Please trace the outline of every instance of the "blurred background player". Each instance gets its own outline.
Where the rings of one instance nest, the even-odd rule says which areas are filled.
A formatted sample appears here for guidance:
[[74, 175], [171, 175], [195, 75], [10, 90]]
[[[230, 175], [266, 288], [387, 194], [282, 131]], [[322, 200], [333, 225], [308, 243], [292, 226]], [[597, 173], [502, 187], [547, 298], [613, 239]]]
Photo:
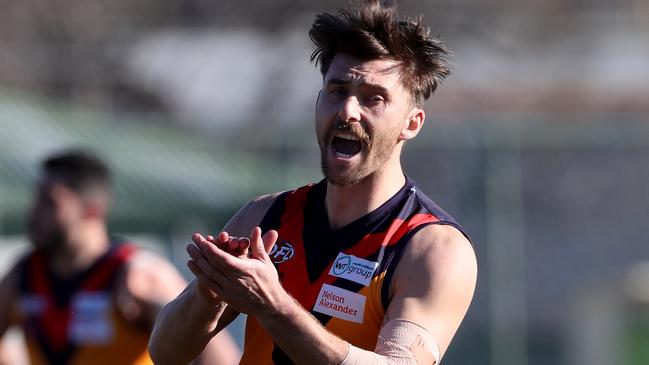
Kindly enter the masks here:
[[[24, 332], [30, 364], [151, 364], [146, 348], [149, 334], [158, 311], [167, 302], [177, 296], [185, 285], [185, 281], [168, 261], [150, 252], [138, 248], [131, 243], [108, 235], [106, 219], [111, 195], [111, 181], [109, 168], [89, 151], [69, 150], [47, 158], [43, 163], [28, 221], [29, 236], [34, 248], [14, 266], [0, 284], [3, 299], [0, 303], [0, 335], [4, 335], [8, 328], [14, 325], [20, 326]], [[209, 364], [230, 364], [239, 362], [239, 350], [227, 334], [214, 340], [201, 358]], [[12, 363], [11, 350], [0, 349], [0, 362]]]

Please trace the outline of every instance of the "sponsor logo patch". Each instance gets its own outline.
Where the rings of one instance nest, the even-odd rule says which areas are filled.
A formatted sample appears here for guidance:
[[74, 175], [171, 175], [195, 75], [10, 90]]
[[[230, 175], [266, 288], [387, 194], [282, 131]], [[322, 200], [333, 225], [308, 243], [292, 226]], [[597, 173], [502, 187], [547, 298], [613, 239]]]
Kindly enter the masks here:
[[284, 262], [290, 259], [294, 256], [295, 251], [292, 245], [285, 241], [282, 241], [275, 244], [271, 250], [269, 254], [271, 261], [275, 264], [279, 264]]
[[39, 295], [26, 295], [21, 297], [20, 301], [20, 305], [21, 309], [25, 314], [30, 315], [41, 315], [45, 310], [47, 306], [45, 298]]
[[68, 329], [68, 335], [71, 342], [80, 345], [101, 345], [109, 343], [112, 339], [114, 334], [114, 329], [110, 318], [111, 302], [111, 295], [107, 292], [82, 292], [72, 297], [71, 308], [73, 314]]
[[333, 263], [329, 273], [329, 275], [342, 278], [368, 286], [379, 263], [366, 260], [352, 255], [348, 255], [341, 252]]
[[364, 316], [364, 308], [366, 300], [365, 296], [340, 288], [328, 284], [324, 284], [319, 294], [313, 309], [314, 311], [345, 320], [357, 323], [362, 323]]

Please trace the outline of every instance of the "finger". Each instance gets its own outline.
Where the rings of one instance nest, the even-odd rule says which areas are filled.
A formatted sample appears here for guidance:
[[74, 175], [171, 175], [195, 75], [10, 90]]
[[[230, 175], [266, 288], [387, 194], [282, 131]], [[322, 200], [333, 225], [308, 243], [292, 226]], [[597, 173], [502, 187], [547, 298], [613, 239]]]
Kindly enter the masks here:
[[216, 281], [212, 280], [203, 273], [195, 262], [190, 259], [186, 264], [189, 269], [196, 277], [200, 282], [208, 288], [216, 293], [217, 295], [222, 296], [224, 291], [222, 286]]
[[217, 235], [217, 241], [222, 243], [228, 241], [230, 237], [228, 233], [228, 232], [223, 231], [218, 234], [220, 235]]
[[213, 279], [222, 281], [226, 276], [227, 270], [224, 270], [217, 266], [212, 264], [205, 256], [200, 249], [195, 246], [190, 244], [186, 249], [192, 260], [205, 275]]
[[203, 240], [207, 240], [199, 233], [194, 233], [192, 236], [192, 241], [197, 244], [199, 242]]
[[247, 253], [247, 250], [250, 246], [250, 239], [244, 237], [240, 239], [238, 243], [237, 250], [241, 253]]
[[219, 270], [226, 275], [233, 271], [239, 271], [240, 259], [230, 254], [219, 247], [203, 239], [195, 241], [195, 245], [210, 265]]
[[237, 237], [231, 237], [230, 241], [228, 243], [228, 251], [236, 255], [238, 254], [238, 250], [243, 240], [247, 240], [247, 238]]
[[[223, 243], [219, 243], [218, 239], [213, 243], [209, 241], [199, 233], [195, 233], [192, 237], [192, 241], [194, 242], [194, 247], [196, 247], [203, 256], [209, 261], [209, 252], [213, 250], [217, 247]], [[190, 251], [187, 252], [191, 255]]]
[[243, 248], [248, 248], [250, 244], [250, 239], [246, 237], [243, 237], [240, 243], [240, 247]]
[[275, 230], [269, 230], [269, 231], [265, 233], [262, 239], [265, 252], [268, 253], [271, 251], [276, 242], [278, 238], [278, 232]]
[[202, 275], [202, 273], [193, 260], [189, 260], [185, 263], [188, 268], [192, 273], [193, 274], [198, 277], [198, 276]]
[[248, 256], [248, 250], [250, 247], [250, 239], [246, 237], [245, 238], [240, 241], [242, 242], [239, 242], [239, 250], [241, 253], [241, 255], [245, 255]]
[[229, 240], [229, 236], [227, 232], [220, 232], [216, 237], [211, 235], [207, 236], [206, 240], [216, 245], [221, 246]]
[[241, 251], [239, 248], [241, 243], [241, 241], [245, 238], [230, 236], [228, 240], [224, 242], [216, 244], [222, 250], [230, 254], [235, 256], [239, 256]]
[[201, 269], [205, 272], [210, 272], [214, 269], [207, 260], [207, 259], [197, 247], [191, 244], [186, 246], [186, 251], [189, 255], [191, 259], [195, 264], [199, 265]]
[[201, 258], [205, 259], [204, 258], [202, 254], [195, 245], [189, 244], [186, 246], [186, 251], [192, 259], [193, 260], [198, 260]]
[[240, 256], [239, 248], [241, 240], [245, 238], [230, 236], [227, 232], [223, 232], [220, 236], [220, 241], [221, 243], [217, 246], [223, 250], [235, 256]]
[[231, 244], [230, 249], [228, 252], [232, 255], [238, 257], [248, 257], [248, 249], [250, 242], [249, 238], [243, 237], [239, 237], [235, 240], [231, 240]]
[[261, 235], [261, 229], [258, 227], [254, 227], [251, 233], [250, 242], [250, 249], [251, 257], [259, 259], [263, 259], [266, 255], [266, 252], [264, 248], [263, 241]]

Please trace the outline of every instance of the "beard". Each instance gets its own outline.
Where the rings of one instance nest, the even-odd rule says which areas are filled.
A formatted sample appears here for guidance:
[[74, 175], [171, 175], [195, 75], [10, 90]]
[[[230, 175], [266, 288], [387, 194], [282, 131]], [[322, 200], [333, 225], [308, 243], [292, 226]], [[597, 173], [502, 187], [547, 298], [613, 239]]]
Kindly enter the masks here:
[[[338, 119], [324, 134], [323, 138], [318, 140], [321, 154], [321, 169], [323, 174], [327, 181], [333, 185], [344, 187], [348, 187], [356, 185], [369, 176], [375, 173], [389, 159], [397, 145], [398, 142], [396, 130], [389, 130], [381, 134], [370, 136], [370, 134], [363, 129], [359, 123], [346, 123]], [[354, 134], [361, 146], [359, 153], [360, 162], [357, 166], [350, 168], [341, 168], [331, 165], [329, 159], [333, 136], [342, 131]]]
[[29, 236], [34, 248], [46, 254], [50, 254], [60, 250], [65, 246], [65, 233], [60, 229], [51, 226], [50, 229], [44, 229], [44, 227], [38, 227], [35, 225], [30, 225], [29, 230]]

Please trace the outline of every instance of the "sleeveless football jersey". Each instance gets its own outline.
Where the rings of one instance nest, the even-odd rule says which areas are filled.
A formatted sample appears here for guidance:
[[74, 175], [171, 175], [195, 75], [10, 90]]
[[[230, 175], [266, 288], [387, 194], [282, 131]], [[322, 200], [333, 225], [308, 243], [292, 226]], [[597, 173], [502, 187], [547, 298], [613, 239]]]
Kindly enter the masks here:
[[[264, 232], [273, 229], [278, 230], [279, 238], [270, 255], [277, 268], [280, 280], [285, 290], [325, 326], [327, 330], [358, 347], [369, 350], [374, 349], [385, 312], [389, 304], [388, 287], [397, 264], [410, 238], [420, 229], [429, 224], [443, 224], [453, 226], [464, 233], [460, 226], [417, 188], [412, 180], [406, 177], [406, 183], [402, 189], [377, 209], [342, 228], [331, 230], [325, 207], [326, 181], [302, 187], [279, 196], [264, 217], [260, 225]], [[244, 351], [241, 364], [293, 364], [287, 355], [275, 344], [270, 336], [253, 317], [249, 315], [246, 325]]]
[[50, 270], [45, 256], [38, 252], [32, 252], [20, 262], [20, 274], [18, 312], [18, 320], [24, 331], [30, 362], [34, 365], [79, 365], [152, 364], [147, 351], [148, 331], [126, 321], [119, 312], [115, 303], [114, 287], [121, 270], [126, 262], [136, 250], [135, 246], [127, 244], [115, 245], [88, 269], [77, 276], [68, 280], [60, 280]]

